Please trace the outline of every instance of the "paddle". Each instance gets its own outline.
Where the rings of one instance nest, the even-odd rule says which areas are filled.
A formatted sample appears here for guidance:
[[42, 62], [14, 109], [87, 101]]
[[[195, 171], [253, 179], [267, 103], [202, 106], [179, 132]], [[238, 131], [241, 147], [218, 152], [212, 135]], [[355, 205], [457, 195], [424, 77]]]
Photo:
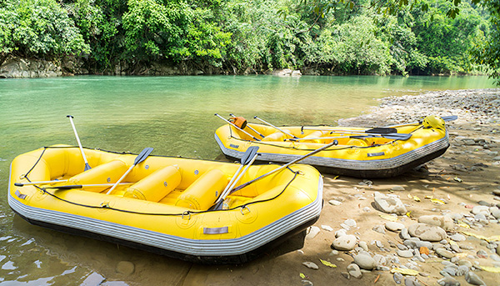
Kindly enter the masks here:
[[[265, 136], [250, 126], [248, 125], [245, 126], [247, 127], [263, 138], [265, 137]], [[233, 114], [232, 113], [228, 114], [233, 117], [237, 117]]]
[[75, 118], [71, 115], [67, 115], [68, 119], [69, 118], [73, 129], [77, 140], [77, 142], [81, 151], [83, 159], [84, 159], [85, 165], [84, 171], [90, 170], [91, 169], [90, 165], [89, 165], [82, 147], [79, 137], [77, 133], [77, 131], [73, 122], [73, 118]]
[[259, 139], [250, 134], [239, 127], [233, 123], [228, 120], [227, 120], [218, 114], [216, 113], [217, 114], [213, 114], [223, 120], [234, 127], [241, 131], [247, 135], [253, 138], [254, 140], [259, 141], [260, 141]]
[[[235, 173], [230, 181], [219, 197], [214, 204], [212, 208], [213, 210], [217, 210], [222, 208], [224, 200], [226, 199], [229, 190], [234, 187], [235, 184], [240, 180], [243, 175], [247, 170], [253, 163], [258, 156], [257, 152], [259, 148], [258, 146], [251, 146], [245, 152], [241, 159], [241, 165]], [[241, 168], [246, 165], [245, 169], [240, 173]]]
[[328, 144], [309, 153], [292, 161], [273, 170], [241, 185], [232, 189], [229, 193], [228, 195], [229, 195], [244, 188], [249, 185], [261, 179], [279, 171], [292, 165], [313, 155], [339, 143], [335, 140], [334, 141]]
[[150, 154], [153, 150], [153, 148], [147, 147], [137, 156], [134, 162], [134, 163], [125, 173], [112, 187], [106, 194], [110, 194], [118, 185], [130, 172], [135, 166], [145, 160]]
[[[43, 187], [45, 188], [54, 189], [58, 189], [62, 190], [67, 189], [80, 189], [86, 187], [98, 187], [109, 186], [113, 186], [116, 184], [114, 183], [106, 183], [102, 184], [90, 184], [72, 185], [54, 186]], [[125, 182], [127, 183], [119, 183], [119, 185], [128, 185], [133, 184], [129, 182]]]
[[301, 129], [301, 133], [304, 134], [303, 130], [314, 130], [327, 131], [331, 131], [330, 134], [337, 133], [361, 133], [380, 134], [396, 133], [399, 131], [395, 128], [375, 127], [375, 128], [364, 130], [357, 130], [337, 129], [327, 129], [312, 127], [308, 127], [302, 126]]
[[270, 123], [265, 121], [257, 116], [254, 116], [254, 119], [256, 119], [264, 123], [265, 124], [270, 126], [285, 134], [286, 135], [287, 135], [294, 138], [299, 138], [295, 136], [277, 127]]
[[69, 181], [67, 180], [55, 180], [51, 181], [39, 181], [33, 182], [21, 183], [15, 182], [14, 185], [18, 187], [21, 187], [29, 185], [41, 185], [46, 184], [63, 183]]
[[389, 139], [399, 140], [403, 140], [404, 141], [410, 139], [412, 136], [412, 134], [398, 133], [389, 133], [387, 134], [373, 134], [365, 135], [343, 136], [322, 137], [310, 138], [304, 138], [290, 139], [286, 139], [284, 140], [293, 141], [305, 141], [312, 140], [329, 139], [348, 138], [352, 138], [359, 139], [373, 137], [381, 137]]

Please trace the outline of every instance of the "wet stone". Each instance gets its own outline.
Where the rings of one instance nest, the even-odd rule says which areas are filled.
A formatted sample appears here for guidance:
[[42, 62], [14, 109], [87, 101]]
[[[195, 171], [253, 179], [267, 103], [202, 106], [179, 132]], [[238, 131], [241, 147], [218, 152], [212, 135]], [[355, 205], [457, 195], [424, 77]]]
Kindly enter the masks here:
[[422, 223], [417, 223], [410, 226], [409, 226], [408, 230], [410, 235], [414, 237], [417, 237], [423, 240], [428, 241], [440, 241], [445, 238], [447, 237], [447, 235], [445, 231], [441, 228], [437, 226], [433, 226]]
[[117, 264], [116, 268], [116, 272], [121, 274], [128, 275], [132, 274], [133, 273], [135, 269], [135, 265], [131, 262], [127, 261], [121, 261]]
[[375, 268], [377, 266], [375, 261], [369, 254], [361, 253], [363, 254], [359, 254], [354, 257], [354, 263], [355, 263], [362, 269], [371, 270]]
[[475, 285], [486, 285], [478, 275], [472, 272], [468, 272], [465, 277], [466, 281], [470, 284]]
[[335, 239], [332, 244], [332, 247], [337, 250], [351, 250], [355, 248], [357, 240], [355, 236], [353, 235], [344, 235]]
[[362, 273], [358, 265], [356, 264], [351, 264], [347, 266], [347, 270], [350, 276], [354, 277], [355, 278], [360, 279], [362, 277]]

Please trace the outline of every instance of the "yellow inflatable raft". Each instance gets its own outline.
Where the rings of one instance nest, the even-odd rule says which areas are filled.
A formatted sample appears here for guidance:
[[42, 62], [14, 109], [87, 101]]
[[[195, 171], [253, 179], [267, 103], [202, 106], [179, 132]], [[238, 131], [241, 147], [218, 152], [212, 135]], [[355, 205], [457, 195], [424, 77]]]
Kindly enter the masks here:
[[[291, 161], [328, 144], [332, 146], [304, 160], [300, 163], [313, 165], [321, 171], [337, 174], [365, 178], [379, 178], [396, 176], [443, 154], [449, 146], [448, 135], [443, 118], [434, 116], [429, 116], [420, 122], [380, 128], [335, 127], [329, 126], [289, 126], [277, 127], [269, 123], [265, 125], [261, 124], [249, 123], [241, 118], [233, 118], [225, 125], [217, 129], [215, 133], [215, 138], [223, 153], [230, 158], [240, 158], [249, 147], [258, 145], [260, 155], [257, 160], [271, 162], [287, 162]], [[457, 116], [449, 116], [445, 120], [454, 120]]]
[[[142, 249], [185, 260], [210, 263], [242, 263], [252, 259], [278, 242], [303, 230], [318, 219], [322, 206], [322, 178], [315, 168], [305, 165], [294, 165], [257, 180], [252, 180], [279, 167], [275, 165], [250, 165], [237, 184], [245, 186], [230, 193], [224, 200], [221, 208], [214, 208], [214, 204], [239, 168], [240, 164], [158, 156], [149, 156], [139, 163], [135, 164], [136, 155], [86, 149], [84, 151], [91, 169], [84, 172], [85, 163], [78, 147], [58, 145], [36, 150], [16, 157], [11, 166], [8, 199], [11, 209], [30, 223], [75, 234], [91, 237]], [[131, 167], [131, 172], [109, 193], [111, 188]]]

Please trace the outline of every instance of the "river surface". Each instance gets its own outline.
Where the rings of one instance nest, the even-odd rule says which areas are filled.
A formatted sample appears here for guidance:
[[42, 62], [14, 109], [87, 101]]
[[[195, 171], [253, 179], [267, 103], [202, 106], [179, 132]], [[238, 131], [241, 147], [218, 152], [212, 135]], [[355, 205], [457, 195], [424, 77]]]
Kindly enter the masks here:
[[[337, 119], [358, 116], [378, 104], [377, 98], [395, 95], [417, 94], [432, 90], [492, 88], [494, 82], [484, 77], [314, 77], [304, 76], [299, 78], [264, 76], [137, 77], [82, 76], [50, 79], [0, 79], [0, 286], [9, 285], [99, 285], [103, 280], [105, 285], [158, 285], [173, 285], [181, 283], [191, 268], [191, 264], [111, 244], [60, 233], [30, 225], [12, 213], [7, 202], [7, 189], [10, 163], [16, 155], [53, 144], [77, 145], [71, 124], [65, 115], [73, 115], [76, 128], [83, 146], [108, 150], [138, 153], [146, 147], [154, 147], [153, 154], [217, 160], [223, 159], [214, 138], [214, 130], [225, 123], [213, 114], [218, 113], [226, 117], [231, 113], [250, 119], [256, 115], [276, 125], [335, 124]], [[133, 273], [129, 273], [128, 264], [123, 261], [132, 262], [135, 267]]]

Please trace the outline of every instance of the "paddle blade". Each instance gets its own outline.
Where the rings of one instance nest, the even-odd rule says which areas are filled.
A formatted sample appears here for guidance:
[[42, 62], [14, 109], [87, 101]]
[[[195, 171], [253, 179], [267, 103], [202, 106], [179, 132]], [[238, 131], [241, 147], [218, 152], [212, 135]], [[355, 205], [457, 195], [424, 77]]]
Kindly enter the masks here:
[[377, 127], [365, 131], [365, 133], [373, 133], [384, 134], [393, 133], [397, 133], [397, 129], [395, 128], [391, 128]]
[[387, 134], [381, 134], [379, 135], [385, 138], [397, 140], [402, 140], [404, 141], [410, 139], [412, 136], [412, 134], [396, 133], [391, 133]]
[[89, 164], [87, 163], [85, 163], [85, 166], [84, 171], [90, 170], [91, 168]]
[[151, 153], [153, 150], [153, 148], [147, 147], [137, 156], [134, 162], [134, 165], [136, 165], [140, 163], [146, 159]]
[[244, 154], [241, 160], [241, 164], [243, 165], [247, 165], [255, 156], [259, 148], [258, 146], [252, 146], [248, 148]]
[[449, 116], [442, 116], [441, 118], [445, 121], [452, 121], [458, 119], [458, 116], [456, 115], [453, 115]]

